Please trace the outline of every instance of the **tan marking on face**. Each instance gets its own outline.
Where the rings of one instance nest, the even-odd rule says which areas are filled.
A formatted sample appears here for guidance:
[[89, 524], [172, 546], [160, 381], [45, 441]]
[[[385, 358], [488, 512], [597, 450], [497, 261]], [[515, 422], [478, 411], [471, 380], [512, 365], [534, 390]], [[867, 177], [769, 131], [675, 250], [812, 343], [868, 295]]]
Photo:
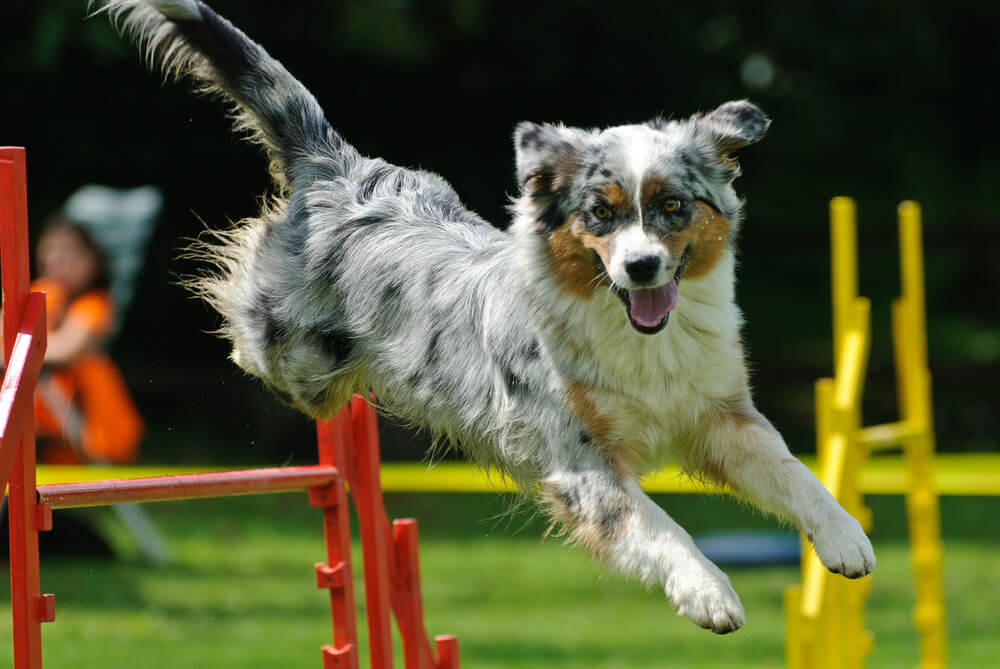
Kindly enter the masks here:
[[644, 208], [653, 200], [654, 200], [666, 190], [666, 181], [660, 177], [651, 177], [645, 181], [642, 187], [640, 195], [641, 203]]
[[[662, 241], [668, 252], [670, 257], [679, 262], [683, 255], [690, 245], [694, 242], [696, 237], [693, 225], [671, 232], [664, 237]], [[690, 261], [688, 267], [685, 271], [685, 277], [690, 275]], [[690, 251], [694, 252], [693, 247]]]
[[550, 234], [548, 240], [550, 255], [554, 270], [563, 291], [573, 296], [585, 299], [590, 299], [599, 282], [598, 278], [599, 274], [594, 262], [593, 253], [584, 244], [579, 235], [574, 233], [574, 227], [571, 220]]
[[727, 218], [702, 202], [694, 202], [694, 206], [696, 211], [692, 221], [686, 230], [690, 232], [691, 255], [683, 278], [699, 278], [710, 274], [718, 264], [727, 246], [730, 230], [730, 224]]
[[611, 237], [598, 237], [586, 232], [582, 222], [576, 217], [571, 215], [563, 225], [549, 235], [548, 242], [553, 268], [563, 291], [573, 296], [588, 300], [592, 296], [597, 287], [609, 283], [603, 269], [594, 257], [595, 252], [606, 267], [609, 261]]
[[613, 208], [620, 210], [625, 210], [629, 208], [629, 199], [627, 194], [622, 186], [618, 184], [610, 184], [600, 189], [607, 203]]
[[669, 234], [662, 240], [672, 258], [680, 259], [687, 250], [691, 254], [682, 278], [697, 279], [710, 274], [719, 262], [727, 246], [730, 229], [729, 220], [704, 203], [694, 202], [695, 213], [690, 224], [683, 229]]

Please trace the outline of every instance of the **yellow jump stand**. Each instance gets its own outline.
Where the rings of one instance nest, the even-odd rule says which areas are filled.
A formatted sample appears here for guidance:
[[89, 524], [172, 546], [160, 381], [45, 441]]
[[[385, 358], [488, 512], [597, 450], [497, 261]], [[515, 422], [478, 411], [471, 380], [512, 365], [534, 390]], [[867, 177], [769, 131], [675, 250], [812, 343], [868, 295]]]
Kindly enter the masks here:
[[[908, 476], [906, 498], [916, 590], [915, 624], [920, 638], [920, 668], [937, 669], [946, 667], [946, 641], [942, 581], [939, 505], [932, 477], [934, 446], [930, 375], [927, 362], [920, 210], [918, 203], [905, 201], [898, 207], [902, 296], [893, 303], [893, 338], [901, 421], [862, 428], [860, 408], [870, 342], [869, 301], [857, 295], [856, 209], [853, 199], [841, 197], [831, 200], [832, 280], [835, 378], [816, 381], [817, 450], [821, 481], [848, 512], [855, 516], [868, 532], [872, 519], [859, 490], [859, 472], [872, 452], [898, 447], [903, 449]], [[802, 582], [785, 590], [786, 638], [786, 665], [791, 669], [851, 669], [862, 667], [872, 648], [872, 637], [864, 625], [864, 600], [871, 588], [871, 576], [855, 581], [828, 572], [803, 537]]]

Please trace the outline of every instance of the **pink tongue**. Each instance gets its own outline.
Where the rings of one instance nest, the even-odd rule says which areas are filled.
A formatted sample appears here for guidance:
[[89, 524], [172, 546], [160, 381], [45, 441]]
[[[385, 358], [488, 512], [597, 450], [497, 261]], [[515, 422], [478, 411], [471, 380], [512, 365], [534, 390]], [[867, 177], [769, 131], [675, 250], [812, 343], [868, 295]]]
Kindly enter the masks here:
[[656, 327], [676, 305], [678, 297], [678, 287], [676, 281], [671, 281], [666, 284], [657, 288], [629, 290], [630, 314], [633, 320], [640, 325], [647, 327]]

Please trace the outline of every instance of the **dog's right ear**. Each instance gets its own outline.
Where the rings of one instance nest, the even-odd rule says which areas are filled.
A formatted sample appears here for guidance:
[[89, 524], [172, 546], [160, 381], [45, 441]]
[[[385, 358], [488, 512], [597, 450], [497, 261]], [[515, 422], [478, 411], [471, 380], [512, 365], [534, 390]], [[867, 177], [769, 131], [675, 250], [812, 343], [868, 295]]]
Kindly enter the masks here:
[[525, 121], [517, 125], [514, 134], [517, 179], [521, 188], [530, 187], [532, 179], [549, 181], [567, 177], [571, 174], [581, 150], [579, 132], [561, 125], [537, 124]]
[[560, 226], [565, 215], [563, 201], [570, 190], [574, 174], [582, 149], [578, 132], [560, 125], [542, 124], [523, 122], [516, 127], [514, 134], [517, 178], [521, 191], [524, 210], [536, 222], [538, 231], [552, 231]]
[[566, 213], [566, 197], [570, 193], [578, 166], [586, 147], [587, 132], [561, 125], [541, 124], [522, 122], [515, 129], [514, 136], [517, 177], [522, 196], [521, 202], [528, 207], [524, 210], [538, 223], [540, 231], [551, 231], [563, 224]]

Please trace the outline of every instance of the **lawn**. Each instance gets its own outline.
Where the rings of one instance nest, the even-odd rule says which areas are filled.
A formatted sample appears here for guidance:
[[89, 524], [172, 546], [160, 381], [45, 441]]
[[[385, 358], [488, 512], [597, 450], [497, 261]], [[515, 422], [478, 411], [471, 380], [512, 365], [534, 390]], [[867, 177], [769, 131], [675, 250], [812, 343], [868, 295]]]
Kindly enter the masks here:
[[[45, 666], [63, 669], [320, 667], [319, 647], [330, 639], [326, 594], [315, 589], [312, 564], [323, 558], [319, 512], [308, 507], [304, 494], [280, 495], [151, 505], [147, 507], [169, 542], [175, 558], [168, 567], [149, 568], [139, 562], [108, 511], [96, 510], [96, 522], [112, 534], [120, 559], [86, 560], [43, 555], [41, 587], [57, 596], [57, 622], [43, 626]], [[464, 666], [480, 668], [533, 667], [777, 667], [783, 666], [782, 590], [799, 576], [793, 566], [728, 570], [748, 612], [748, 625], [731, 636], [717, 637], [673, 614], [661, 595], [603, 571], [579, 550], [567, 548], [557, 539], [541, 539], [543, 523], [528, 516], [503, 514], [508, 505], [501, 496], [485, 494], [388, 495], [390, 516], [413, 515], [421, 520], [421, 566], [427, 626], [431, 633], [457, 633]], [[1000, 498], [944, 498], [946, 580], [951, 667], [995, 667], [1000, 648], [994, 612], [1000, 607], [1000, 526], [991, 520], [1000, 513]], [[872, 497], [879, 564], [868, 608], [868, 625], [876, 639], [868, 667], [915, 667], [918, 649], [910, 620], [913, 593], [905, 540], [902, 501], [896, 497]], [[776, 526], [751, 510], [714, 496], [678, 495], [657, 498], [692, 534], [722, 528]], [[10, 665], [9, 626], [2, 625], [0, 666]], [[65, 512], [55, 512], [56, 527]], [[8, 606], [0, 614], [9, 621]]]

